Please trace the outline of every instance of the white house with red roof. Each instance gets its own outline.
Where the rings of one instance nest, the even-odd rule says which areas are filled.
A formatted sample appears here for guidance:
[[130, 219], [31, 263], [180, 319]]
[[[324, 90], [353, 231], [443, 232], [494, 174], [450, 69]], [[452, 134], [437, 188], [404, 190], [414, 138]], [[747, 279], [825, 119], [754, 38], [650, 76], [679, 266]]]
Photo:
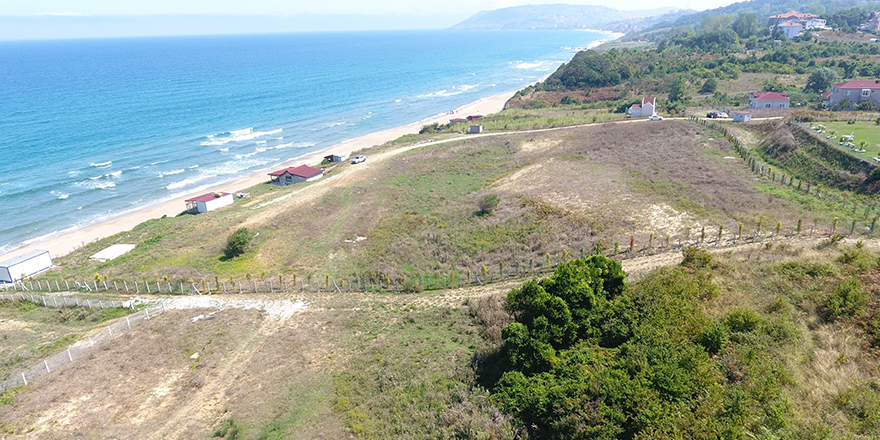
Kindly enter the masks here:
[[627, 113], [632, 117], [648, 117], [652, 116], [656, 114], [656, 98], [652, 98], [644, 97], [641, 104], [636, 104], [627, 109]]
[[849, 108], [860, 104], [864, 102], [871, 102], [876, 106], [880, 107], [880, 80], [851, 80], [833, 85], [829, 101], [829, 107], [840, 107]]
[[768, 20], [768, 24], [771, 34], [777, 29], [783, 32], [788, 39], [792, 39], [796, 37], [805, 30], [812, 29], [827, 29], [826, 24], [826, 20], [820, 19], [818, 15], [806, 13], [800, 13], [796, 11], [791, 11], [786, 13], [770, 16]]
[[803, 24], [795, 22], [783, 22], [776, 25], [775, 29], [780, 31], [784, 34], [787, 39], [793, 39], [799, 36], [806, 28]]
[[790, 100], [785, 93], [767, 92], [760, 92], [758, 93], [753, 93], [749, 95], [749, 103], [747, 108], [752, 109], [786, 109], [790, 107]]
[[276, 171], [269, 173], [271, 179], [270, 184], [282, 186], [285, 186], [303, 182], [308, 182], [320, 179], [323, 175], [324, 170], [307, 166], [308, 165], [302, 165], [298, 167], [292, 167]]
[[190, 199], [185, 200], [187, 211], [193, 211], [199, 213], [209, 212], [234, 203], [233, 197], [231, 193], [217, 192], [204, 194]]

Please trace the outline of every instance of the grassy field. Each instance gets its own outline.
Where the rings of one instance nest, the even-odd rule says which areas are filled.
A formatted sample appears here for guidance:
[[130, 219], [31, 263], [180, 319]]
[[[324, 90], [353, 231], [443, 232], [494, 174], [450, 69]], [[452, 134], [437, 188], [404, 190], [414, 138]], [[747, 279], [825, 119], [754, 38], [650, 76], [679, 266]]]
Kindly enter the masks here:
[[[334, 293], [297, 295], [310, 302], [307, 310], [281, 322], [256, 311], [218, 310], [213, 320], [191, 321], [201, 310], [168, 312], [120, 338], [118, 342], [14, 394], [0, 409], [0, 426], [8, 439], [28, 434], [40, 438], [137, 436], [171, 438], [303, 439], [366, 438], [514, 438], [517, 422], [494, 407], [491, 392], [480, 385], [472, 364], [475, 353], [485, 353], [500, 344], [501, 329], [512, 320], [502, 306], [504, 294], [516, 283], [454, 292], [389, 295]], [[791, 438], [867, 438], [880, 427], [877, 409], [878, 365], [871, 348], [880, 342], [880, 319], [874, 306], [862, 306], [832, 319], [827, 307], [841, 283], [854, 278], [860, 279], [871, 305], [880, 299], [874, 281], [878, 276], [876, 241], [869, 248], [815, 242], [806, 245], [782, 244], [716, 252], [704, 275], [717, 286], [718, 293], [693, 305], [711, 320], [723, 321], [734, 312], [748, 311], [756, 316], [759, 331], [732, 335], [728, 349], [714, 357], [730, 382], [717, 391], [740, 396], [744, 433], [773, 433]], [[651, 273], [641, 282], [631, 282], [631, 289], [645, 296], [657, 282]], [[687, 316], [669, 316], [670, 322], [687, 321]]]
[[[852, 142], [860, 149], [860, 142], [863, 141], [867, 142], [866, 153], [859, 156], [868, 160], [872, 157], [880, 156], [880, 127], [872, 121], [870, 122], [865, 121], [849, 124], [844, 121], [829, 122], [813, 123], [824, 125], [826, 131], [823, 135], [831, 135], [832, 130], [838, 139], [828, 141], [836, 147], [842, 136], [853, 134], [855, 139]], [[849, 148], [838, 147], [845, 151], [849, 152]]]
[[101, 323], [130, 314], [131, 310], [119, 308], [112, 309], [64, 308], [50, 308], [39, 306], [28, 301], [11, 301], [7, 298], [0, 301], [0, 367], [0, 380], [4, 380], [14, 374], [30, 368], [44, 358], [62, 351], [94, 329], [101, 327]]
[[[100, 241], [57, 261], [61, 269], [45, 277], [108, 275], [111, 279], [170, 280], [174, 284], [256, 279], [283, 279], [311, 284], [329, 277], [434, 287], [463, 280], [494, 278], [511, 271], [532, 271], [567, 254], [574, 257], [597, 247], [626, 249], [631, 236], [643, 247], [651, 233], [674, 240], [691, 238], [704, 226], [714, 230], [723, 223], [731, 231], [740, 221], [747, 226], [783, 222], [789, 226], [814, 215], [782, 198], [765, 196], [725, 140], [696, 125], [681, 121], [635, 122], [601, 124], [536, 133], [519, 133], [471, 138], [413, 149], [391, 145], [372, 153], [371, 160], [357, 167], [345, 163], [329, 171], [324, 179], [304, 186], [283, 188], [255, 187], [250, 199], [210, 214], [153, 220], [126, 233]], [[242, 225], [258, 233], [251, 251], [231, 261], [221, 255], [226, 237]], [[137, 243], [135, 250], [103, 265], [87, 258], [109, 244]], [[490, 193], [498, 196], [501, 202], [490, 215], [480, 212], [479, 201]]]

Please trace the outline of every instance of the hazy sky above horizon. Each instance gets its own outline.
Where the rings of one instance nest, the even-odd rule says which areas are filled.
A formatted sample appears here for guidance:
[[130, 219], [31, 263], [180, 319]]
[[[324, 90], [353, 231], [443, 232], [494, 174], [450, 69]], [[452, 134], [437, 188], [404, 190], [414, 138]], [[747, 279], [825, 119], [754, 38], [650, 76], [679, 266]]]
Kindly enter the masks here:
[[438, 5], [437, 1], [421, 0], [327, 0], [323, 1], [281, 0], [122, 0], [0, 0], [0, 15], [181, 15], [217, 14], [228, 15], [270, 15], [317, 14], [414, 15], [441, 15], [466, 17], [480, 11], [527, 4], [550, 4], [557, 3], [598, 5], [628, 10], [649, 9], [664, 7], [688, 8], [702, 10], [732, 4], [734, 0], [632, 0], [623, 3], [613, 0], [447, 0]]
[[355, 31], [422, 29], [443, 29], [448, 28], [479, 12], [513, 6], [560, 3], [604, 6], [626, 10], [656, 9], [666, 7], [704, 10], [731, 4], [734, 0], [631, 0], [627, 2], [612, 0], [445, 0], [441, 2], [425, 0], [118, 0], [0, 0], [0, 41], [172, 36], [197, 35], [285, 33], [294, 32]]

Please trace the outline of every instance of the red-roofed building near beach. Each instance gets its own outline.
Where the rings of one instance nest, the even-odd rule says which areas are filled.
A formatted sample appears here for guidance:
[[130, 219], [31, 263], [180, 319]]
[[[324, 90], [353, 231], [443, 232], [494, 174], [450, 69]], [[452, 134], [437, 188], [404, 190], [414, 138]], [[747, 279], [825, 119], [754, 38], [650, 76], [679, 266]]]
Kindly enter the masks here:
[[200, 196], [185, 200], [186, 206], [186, 210], [201, 213], [208, 212], [235, 203], [231, 193], [215, 192], [201, 195]]
[[852, 80], [833, 85], [828, 106], [832, 108], [838, 107], [848, 109], [865, 102], [869, 102], [876, 106], [880, 107], [880, 80]]
[[758, 93], [753, 93], [749, 95], [749, 103], [747, 108], [752, 109], [786, 109], [790, 107], [790, 98], [788, 98], [786, 94], [773, 92], [762, 92]]
[[298, 167], [292, 167], [276, 171], [269, 174], [271, 178], [270, 184], [282, 186], [285, 186], [297, 183], [314, 181], [320, 179], [323, 175], [324, 170], [307, 166], [308, 165], [302, 165]]

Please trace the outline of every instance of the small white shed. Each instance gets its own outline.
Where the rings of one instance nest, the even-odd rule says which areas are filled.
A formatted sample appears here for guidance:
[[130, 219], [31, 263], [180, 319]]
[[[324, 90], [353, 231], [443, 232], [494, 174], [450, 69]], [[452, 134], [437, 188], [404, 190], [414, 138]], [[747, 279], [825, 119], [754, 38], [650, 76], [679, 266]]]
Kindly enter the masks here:
[[751, 120], [751, 113], [747, 112], [733, 112], [733, 121], [738, 122], [747, 122]]
[[198, 213], [208, 212], [214, 210], [233, 204], [234, 200], [231, 193], [215, 192], [206, 194], [186, 200], [186, 209], [189, 211], [194, 211]]
[[478, 134], [482, 133], [483, 129], [483, 125], [471, 125], [466, 133], [471, 134]]
[[25, 277], [31, 276], [49, 269], [53, 267], [52, 259], [48, 251], [42, 250], [34, 250], [0, 263], [0, 281], [7, 282], [13, 282]]

